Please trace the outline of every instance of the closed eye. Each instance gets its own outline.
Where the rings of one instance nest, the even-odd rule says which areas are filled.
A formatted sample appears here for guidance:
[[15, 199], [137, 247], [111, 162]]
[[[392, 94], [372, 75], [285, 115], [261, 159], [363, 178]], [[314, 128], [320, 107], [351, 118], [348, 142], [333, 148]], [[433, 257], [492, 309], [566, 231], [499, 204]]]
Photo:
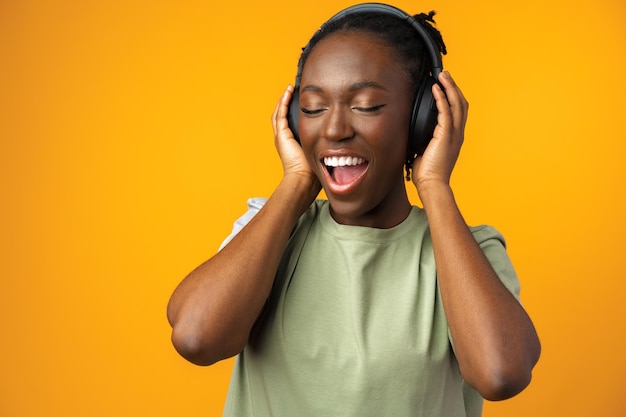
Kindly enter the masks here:
[[382, 105], [378, 105], [369, 107], [354, 107], [351, 109], [356, 110], [362, 112], [370, 113], [375, 112], [379, 110], [385, 106], [385, 104], [380, 104]]
[[301, 108], [302, 113], [309, 115], [314, 115], [322, 113], [325, 110], [323, 109], [309, 109], [302, 107]]
[[[385, 106], [385, 104], [381, 104], [381, 105], [372, 106], [368, 107], [352, 107], [352, 110], [354, 110], [366, 113], [371, 113], [375, 112], [379, 110]], [[325, 108], [317, 109], [309, 109], [302, 107], [301, 108], [302, 113], [309, 115], [316, 115], [320, 114], [326, 110]]]

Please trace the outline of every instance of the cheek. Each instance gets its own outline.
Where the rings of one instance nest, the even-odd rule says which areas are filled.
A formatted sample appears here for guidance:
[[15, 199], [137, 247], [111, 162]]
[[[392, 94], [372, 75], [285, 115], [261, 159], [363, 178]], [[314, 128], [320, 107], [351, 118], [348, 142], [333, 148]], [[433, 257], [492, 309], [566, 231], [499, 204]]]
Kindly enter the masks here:
[[315, 121], [304, 119], [301, 116], [298, 126], [301, 147], [310, 163], [314, 158], [314, 149], [316, 141], [317, 136], [317, 129]]
[[406, 157], [408, 146], [408, 123], [403, 119], [397, 119], [389, 122], [378, 124], [372, 132], [373, 133], [372, 137], [378, 138], [375, 145], [382, 154], [387, 155], [389, 160], [397, 161], [401, 160], [403, 164]]
[[392, 140], [386, 144], [390, 147], [386, 150], [394, 155], [399, 155], [403, 162], [407, 155], [409, 139], [410, 120], [412, 109], [412, 105], [410, 106], [403, 106], [401, 111], [395, 114], [398, 115], [392, 119], [387, 121], [381, 128], [387, 131], [388, 135], [392, 137]]
[[312, 140], [316, 135], [317, 130], [316, 125], [316, 121], [311, 119], [306, 118], [300, 115], [298, 123], [298, 129], [301, 142], [304, 144], [305, 142], [312, 143]]
[[303, 152], [311, 168], [315, 170], [316, 164], [315, 154], [314, 147], [314, 142], [311, 135], [304, 131], [300, 129], [300, 144], [303, 150]]

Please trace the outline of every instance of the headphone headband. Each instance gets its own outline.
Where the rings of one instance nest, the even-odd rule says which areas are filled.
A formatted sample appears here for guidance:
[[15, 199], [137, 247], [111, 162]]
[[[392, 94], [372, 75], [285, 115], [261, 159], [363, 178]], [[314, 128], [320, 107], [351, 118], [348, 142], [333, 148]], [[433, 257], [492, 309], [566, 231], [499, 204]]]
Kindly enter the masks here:
[[[331, 23], [350, 15], [369, 13], [375, 13], [397, 17], [409, 23], [419, 34], [424, 43], [431, 62], [431, 73], [434, 79], [438, 79], [439, 75], [443, 70], [442, 58], [438, 48], [435, 42], [422, 25], [416, 21], [414, 17], [398, 8], [387, 4], [372, 2], [374, 3], [364, 3], [351, 6], [335, 14], [327, 21], [321, 25], [316, 34], [324, 31], [325, 27]], [[303, 69], [302, 54], [298, 63], [298, 70], [296, 78], [296, 86], [299, 86]], [[310, 48], [308, 43], [303, 50]]]
[[394, 16], [404, 20], [412, 26], [420, 35], [425, 45], [432, 64], [431, 73], [433, 78], [437, 79], [443, 68], [441, 55], [437, 46], [431, 36], [421, 24], [415, 20], [413, 16], [394, 6], [381, 3], [362, 3], [347, 8], [337, 13], [321, 26], [319, 31], [323, 31], [326, 25], [350, 15], [368, 13], [376, 13]]

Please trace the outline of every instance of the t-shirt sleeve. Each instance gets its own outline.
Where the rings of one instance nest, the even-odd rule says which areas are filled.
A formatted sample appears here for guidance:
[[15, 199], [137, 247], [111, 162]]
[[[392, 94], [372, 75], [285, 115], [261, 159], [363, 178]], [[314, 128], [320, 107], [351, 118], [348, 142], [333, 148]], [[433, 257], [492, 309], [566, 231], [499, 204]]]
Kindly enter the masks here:
[[504, 238], [500, 232], [490, 226], [484, 225], [470, 228], [477, 242], [482, 249], [491, 265], [503, 284], [515, 297], [520, 302], [520, 283], [511, 261], [506, 251], [506, 243]]
[[233, 226], [232, 230], [230, 234], [221, 244], [218, 250], [219, 251], [225, 247], [250, 221], [260, 210], [268, 200], [267, 198], [255, 197], [247, 200], [247, 205], [248, 209], [243, 215], [236, 220]]

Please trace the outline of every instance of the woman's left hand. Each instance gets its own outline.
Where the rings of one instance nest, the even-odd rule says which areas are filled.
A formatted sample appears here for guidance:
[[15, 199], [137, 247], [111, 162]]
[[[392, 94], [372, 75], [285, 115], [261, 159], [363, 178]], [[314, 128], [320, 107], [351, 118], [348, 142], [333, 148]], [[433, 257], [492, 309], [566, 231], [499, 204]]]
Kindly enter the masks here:
[[[433, 85], [433, 93], [438, 111], [438, 120], [431, 140], [423, 155], [415, 159], [412, 169], [412, 180], [421, 196], [421, 190], [434, 184], [449, 186], [450, 178], [459, 155], [464, 138], [464, 131], [467, 119], [469, 104], [448, 72], [442, 72], [439, 77], [439, 84]], [[445, 89], [445, 93], [441, 90], [441, 85]]]

